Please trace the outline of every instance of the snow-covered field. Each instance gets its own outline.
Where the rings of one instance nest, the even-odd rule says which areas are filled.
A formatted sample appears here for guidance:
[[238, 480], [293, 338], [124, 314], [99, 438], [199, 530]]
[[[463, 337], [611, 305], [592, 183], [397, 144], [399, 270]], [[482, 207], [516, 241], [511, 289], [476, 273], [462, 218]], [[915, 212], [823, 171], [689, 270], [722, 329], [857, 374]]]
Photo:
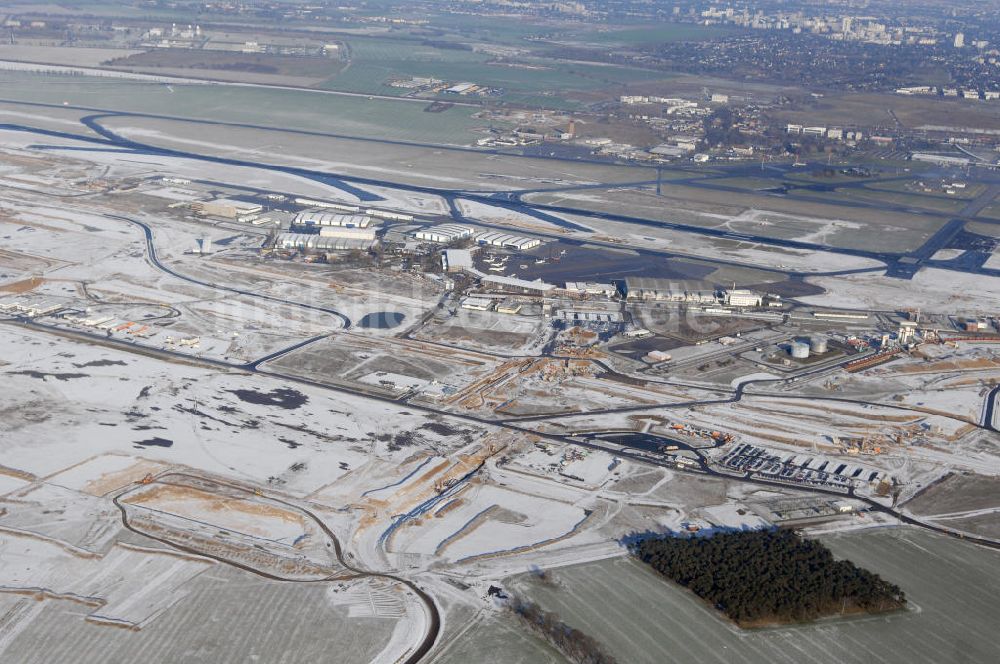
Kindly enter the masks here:
[[370, 454], [386, 447], [373, 442], [375, 436], [414, 429], [426, 420], [418, 414], [404, 414], [405, 409], [346, 395], [333, 397], [323, 391], [251, 374], [222, 372], [166, 362], [83, 344], [67, 346], [44, 335], [0, 327], [0, 337], [8, 353], [8, 365], [3, 368], [9, 396], [3, 405], [2, 441], [5, 465], [43, 477], [102, 454], [134, 454], [165, 463], [182, 465], [254, 482], [271, 482], [287, 491], [305, 494], [366, 462]]
[[808, 281], [826, 289], [824, 294], [799, 298], [804, 302], [815, 306], [894, 311], [903, 305], [932, 313], [973, 312], [981, 310], [993, 311], [1000, 307], [1000, 278], [951, 271], [934, 268], [922, 268], [911, 281], [886, 277], [878, 273], [845, 275], [834, 277], [808, 277]]
[[419, 523], [409, 524], [397, 530], [388, 545], [388, 550], [397, 553], [418, 553], [444, 560], [457, 561], [538, 546], [567, 535], [584, 519], [584, 511], [577, 507], [562, 504], [499, 487], [474, 485], [459, 493]]

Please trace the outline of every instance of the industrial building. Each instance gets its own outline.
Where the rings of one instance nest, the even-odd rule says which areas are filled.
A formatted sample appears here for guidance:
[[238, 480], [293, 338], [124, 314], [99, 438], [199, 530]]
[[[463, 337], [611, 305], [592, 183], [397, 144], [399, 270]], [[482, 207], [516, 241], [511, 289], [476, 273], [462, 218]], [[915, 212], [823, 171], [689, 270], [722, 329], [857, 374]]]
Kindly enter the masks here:
[[337, 251], [368, 250], [375, 244], [374, 240], [336, 237], [326, 237], [316, 234], [294, 233], [289, 232], [279, 234], [274, 245], [277, 249], [292, 250]]
[[6, 313], [21, 314], [31, 317], [44, 316], [55, 312], [63, 308], [63, 304], [54, 303], [43, 299], [41, 302], [36, 301], [32, 302], [24, 302], [20, 301], [0, 303], [0, 310]]
[[612, 323], [618, 323], [623, 322], [623, 317], [620, 311], [594, 310], [590, 310], [576, 308], [572, 309], [560, 309], [558, 312], [558, 317], [570, 323], [576, 324], [583, 323], [599, 323], [603, 322]]
[[311, 210], [297, 214], [294, 219], [293, 224], [301, 226], [310, 226], [356, 228], [368, 228], [372, 223], [372, 218], [361, 214], [346, 214]]
[[224, 198], [210, 201], [194, 202], [191, 207], [193, 211], [202, 216], [209, 216], [240, 220], [249, 220], [262, 212], [263, 208], [258, 204]]
[[472, 236], [474, 229], [470, 227], [456, 224], [444, 224], [442, 225], [432, 226], [420, 229], [413, 236], [418, 240], [443, 244], [449, 244], [456, 241], [467, 238]]
[[528, 250], [537, 247], [541, 245], [541, 241], [535, 238], [513, 235], [502, 232], [494, 231], [485, 231], [477, 234], [475, 239], [479, 244], [522, 251]]
[[505, 300], [497, 305], [496, 310], [499, 313], [511, 315], [519, 314], [523, 306], [521, 303], [515, 300]]
[[914, 337], [919, 327], [919, 323], [912, 321], [904, 321], [901, 322], [897, 333], [899, 342], [904, 345], [910, 342]]
[[463, 309], [478, 311], [491, 311], [494, 306], [494, 300], [490, 298], [478, 297], [468, 297], [462, 300], [461, 305]]

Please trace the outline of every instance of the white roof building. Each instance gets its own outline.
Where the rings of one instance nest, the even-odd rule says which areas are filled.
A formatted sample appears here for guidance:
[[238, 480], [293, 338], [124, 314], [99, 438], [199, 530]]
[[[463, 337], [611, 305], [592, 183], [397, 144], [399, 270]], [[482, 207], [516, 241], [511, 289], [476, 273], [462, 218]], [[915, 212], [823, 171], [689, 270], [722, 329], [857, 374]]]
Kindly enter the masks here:
[[280, 249], [294, 250], [337, 251], [364, 250], [369, 249], [375, 244], [374, 240], [353, 238], [327, 237], [315, 234], [297, 233], [282, 233], [277, 236], [275, 246]]
[[470, 270], [474, 268], [473, 256], [471, 251], [462, 249], [448, 249], [442, 252], [442, 268], [447, 272], [454, 272], [464, 270]]
[[965, 157], [946, 155], [942, 155], [927, 153], [913, 153], [910, 160], [917, 161], [928, 162], [941, 165], [956, 166], [964, 166], [970, 164], [970, 159]]
[[365, 228], [371, 225], [373, 220], [368, 216], [357, 214], [346, 214], [330, 212], [314, 211], [306, 211], [297, 214], [293, 222], [296, 225]]
[[762, 305], [763, 297], [761, 294], [748, 290], [742, 289], [726, 290], [725, 298], [726, 304], [731, 306], [746, 307], [758, 307]]
[[457, 224], [444, 224], [440, 225], [423, 228], [414, 233], [414, 237], [419, 240], [437, 243], [446, 244], [469, 237], [473, 234], [474, 229], [470, 227]]
[[480, 273], [482, 282], [485, 287], [508, 292], [514, 292], [538, 295], [544, 295], [549, 293], [556, 288], [554, 285], [543, 282], [540, 280], [531, 281], [510, 277], [487, 275]]
[[494, 299], [472, 296], [464, 299], [461, 304], [461, 308], [478, 311], [488, 311], [492, 310], [494, 303]]
[[613, 284], [607, 283], [581, 282], [567, 282], [564, 290], [591, 295], [601, 295], [609, 297], [613, 297], [617, 293], [617, 289]]
[[320, 228], [320, 237], [348, 238], [372, 241], [376, 239], [376, 227], [328, 226], [324, 226]]
[[468, 82], [463, 82], [454, 85], [450, 87], [445, 90], [446, 93], [455, 94], [465, 94], [478, 86], [474, 83]]
[[542, 245], [539, 239], [509, 234], [497, 231], [484, 231], [476, 235], [476, 241], [480, 244], [513, 249], [521, 251], [533, 248]]

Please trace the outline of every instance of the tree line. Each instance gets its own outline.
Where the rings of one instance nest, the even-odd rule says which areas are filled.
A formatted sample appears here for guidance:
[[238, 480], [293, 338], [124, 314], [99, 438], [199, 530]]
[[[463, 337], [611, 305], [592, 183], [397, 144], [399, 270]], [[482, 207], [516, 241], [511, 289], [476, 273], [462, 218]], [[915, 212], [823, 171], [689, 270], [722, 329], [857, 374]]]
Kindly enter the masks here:
[[510, 610], [564, 655], [567, 659], [576, 664], [617, 664], [616, 659], [605, 651], [598, 641], [577, 629], [570, 626], [563, 622], [556, 613], [546, 611], [533, 602], [512, 596], [507, 605]]
[[835, 560], [831, 552], [820, 542], [803, 538], [788, 530], [719, 532], [710, 537], [652, 537], [635, 540], [630, 546], [632, 553], [659, 573], [689, 589], [740, 624], [806, 621], [846, 611], [874, 613], [902, 608], [906, 602], [904, 592], [897, 586], [847, 560]]

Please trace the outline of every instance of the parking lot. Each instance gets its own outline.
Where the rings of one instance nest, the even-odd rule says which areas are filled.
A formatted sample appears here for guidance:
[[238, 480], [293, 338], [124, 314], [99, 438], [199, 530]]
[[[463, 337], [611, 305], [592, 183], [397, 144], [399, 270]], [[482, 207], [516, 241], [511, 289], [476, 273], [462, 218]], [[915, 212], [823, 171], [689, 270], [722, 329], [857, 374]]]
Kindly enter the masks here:
[[871, 482], [879, 480], [881, 475], [878, 471], [868, 470], [862, 466], [845, 462], [833, 461], [820, 457], [806, 457], [789, 453], [779, 454], [767, 449], [749, 444], [739, 444], [717, 461], [723, 469], [775, 481], [809, 485], [847, 492], [853, 488], [857, 482]]

